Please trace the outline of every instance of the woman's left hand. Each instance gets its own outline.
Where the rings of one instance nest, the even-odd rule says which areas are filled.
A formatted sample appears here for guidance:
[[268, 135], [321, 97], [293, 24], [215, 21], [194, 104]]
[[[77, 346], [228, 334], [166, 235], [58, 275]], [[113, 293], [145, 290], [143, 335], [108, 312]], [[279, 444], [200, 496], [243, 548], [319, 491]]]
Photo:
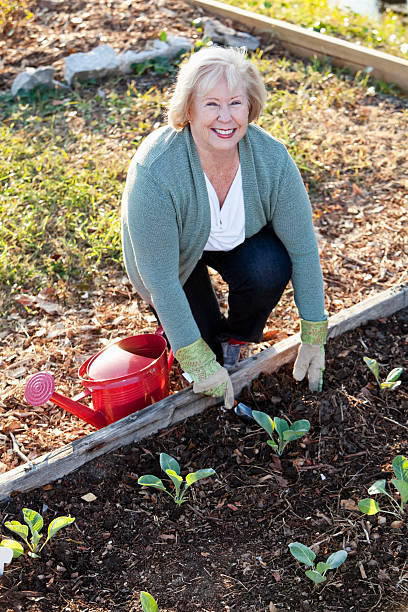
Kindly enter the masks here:
[[294, 378], [299, 381], [303, 380], [307, 373], [308, 376], [309, 388], [311, 392], [322, 391], [323, 379], [323, 374], [325, 367], [325, 353], [323, 345], [310, 345], [302, 343], [299, 348], [297, 358], [294, 365], [293, 374]]

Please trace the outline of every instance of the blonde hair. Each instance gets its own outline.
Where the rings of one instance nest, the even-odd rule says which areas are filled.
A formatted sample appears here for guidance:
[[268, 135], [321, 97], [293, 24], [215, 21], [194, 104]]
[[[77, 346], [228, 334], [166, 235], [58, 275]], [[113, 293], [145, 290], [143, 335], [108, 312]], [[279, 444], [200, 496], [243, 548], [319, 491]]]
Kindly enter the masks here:
[[261, 113], [267, 96], [265, 86], [259, 71], [255, 65], [246, 58], [246, 53], [244, 49], [230, 48], [212, 46], [203, 48], [192, 55], [179, 71], [174, 92], [170, 101], [168, 116], [168, 124], [177, 131], [182, 130], [188, 123], [188, 114], [194, 94], [198, 91], [203, 95], [209, 92], [221, 78], [226, 78], [228, 87], [231, 92], [239, 85], [244, 85], [248, 101], [249, 112], [248, 117], [248, 122], [256, 120]]

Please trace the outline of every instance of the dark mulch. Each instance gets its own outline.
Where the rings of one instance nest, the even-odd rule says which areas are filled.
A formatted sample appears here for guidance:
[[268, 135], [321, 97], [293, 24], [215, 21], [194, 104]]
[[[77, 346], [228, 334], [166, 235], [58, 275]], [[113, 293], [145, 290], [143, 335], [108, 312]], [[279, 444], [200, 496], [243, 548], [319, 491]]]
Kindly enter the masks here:
[[[377, 478], [391, 478], [391, 460], [398, 454], [407, 454], [408, 373], [404, 372], [400, 389], [382, 394], [362, 359], [365, 354], [380, 361], [382, 374], [407, 361], [408, 309], [393, 316], [367, 325], [328, 342], [325, 387], [321, 395], [308, 393], [305, 383], [294, 383], [289, 366], [270, 376], [263, 375], [243, 392], [240, 399], [255, 408], [291, 419], [308, 418], [312, 424], [310, 435], [288, 446], [280, 460], [266, 444], [266, 435], [258, 427], [241, 423], [234, 415], [214, 407], [172, 429], [93, 461], [56, 483], [23, 495], [19, 494], [1, 505], [1, 520], [21, 519], [22, 506], [45, 512], [46, 523], [57, 515], [71, 513], [77, 521], [53, 540], [39, 561], [21, 557], [7, 567], [0, 588], [2, 611], [140, 611], [139, 590], [147, 590], [157, 598], [160, 610], [177, 611], [332, 611], [406, 610], [408, 605], [408, 528], [406, 520], [397, 525], [389, 514], [382, 524], [378, 516], [364, 517], [356, 507], [358, 500], [367, 496], [367, 489]], [[137, 477], [149, 473], [160, 475], [159, 452], [166, 452], [178, 458], [184, 473], [206, 467], [214, 467], [217, 475], [192, 487], [188, 503], [177, 508], [167, 495], [137, 486]], [[340, 548], [348, 550], [348, 560], [320, 587], [314, 588], [288, 550], [288, 544], [295, 540], [314, 547], [319, 561]], [[87, 493], [93, 493], [97, 500], [87, 503], [80, 498]], [[388, 509], [386, 499], [379, 499], [381, 505]]]

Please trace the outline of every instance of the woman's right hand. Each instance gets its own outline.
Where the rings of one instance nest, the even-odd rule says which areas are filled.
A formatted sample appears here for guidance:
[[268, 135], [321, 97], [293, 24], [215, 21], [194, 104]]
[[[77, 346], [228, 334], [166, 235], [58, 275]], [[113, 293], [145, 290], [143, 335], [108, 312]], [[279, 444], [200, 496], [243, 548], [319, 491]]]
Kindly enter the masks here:
[[180, 348], [175, 355], [183, 370], [189, 374], [194, 381], [193, 390], [196, 393], [202, 393], [209, 396], [218, 397], [223, 396], [225, 405], [228, 409], [232, 408], [234, 401], [232, 384], [227, 370], [220, 365], [216, 360], [215, 354], [204, 340], [201, 338], [193, 343], [185, 347]]

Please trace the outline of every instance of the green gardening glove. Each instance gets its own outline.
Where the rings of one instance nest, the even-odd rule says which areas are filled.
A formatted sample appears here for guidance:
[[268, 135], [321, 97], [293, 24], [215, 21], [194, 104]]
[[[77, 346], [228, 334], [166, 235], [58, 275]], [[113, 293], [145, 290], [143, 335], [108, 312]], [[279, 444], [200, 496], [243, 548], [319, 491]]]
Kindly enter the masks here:
[[215, 354], [204, 340], [201, 338], [191, 344], [177, 350], [175, 355], [183, 370], [190, 375], [194, 382], [193, 389], [194, 392], [216, 397], [224, 396], [224, 400], [226, 408], [232, 408], [234, 401], [232, 384], [229, 376], [227, 370], [220, 365], [216, 360]]
[[328, 320], [315, 322], [308, 321], [301, 319], [300, 324], [301, 344], [299, 348], [297, 358], [294, 365], [293, 374], [294, 378], [299, 381], [303, 379], [307, 373], [309, 382], [309, 389], [312, 391], [321, 391], [323, 383], [323, 374], [325, 367], [325, 356], [324, 345], [326, 341], [328, 325]]

